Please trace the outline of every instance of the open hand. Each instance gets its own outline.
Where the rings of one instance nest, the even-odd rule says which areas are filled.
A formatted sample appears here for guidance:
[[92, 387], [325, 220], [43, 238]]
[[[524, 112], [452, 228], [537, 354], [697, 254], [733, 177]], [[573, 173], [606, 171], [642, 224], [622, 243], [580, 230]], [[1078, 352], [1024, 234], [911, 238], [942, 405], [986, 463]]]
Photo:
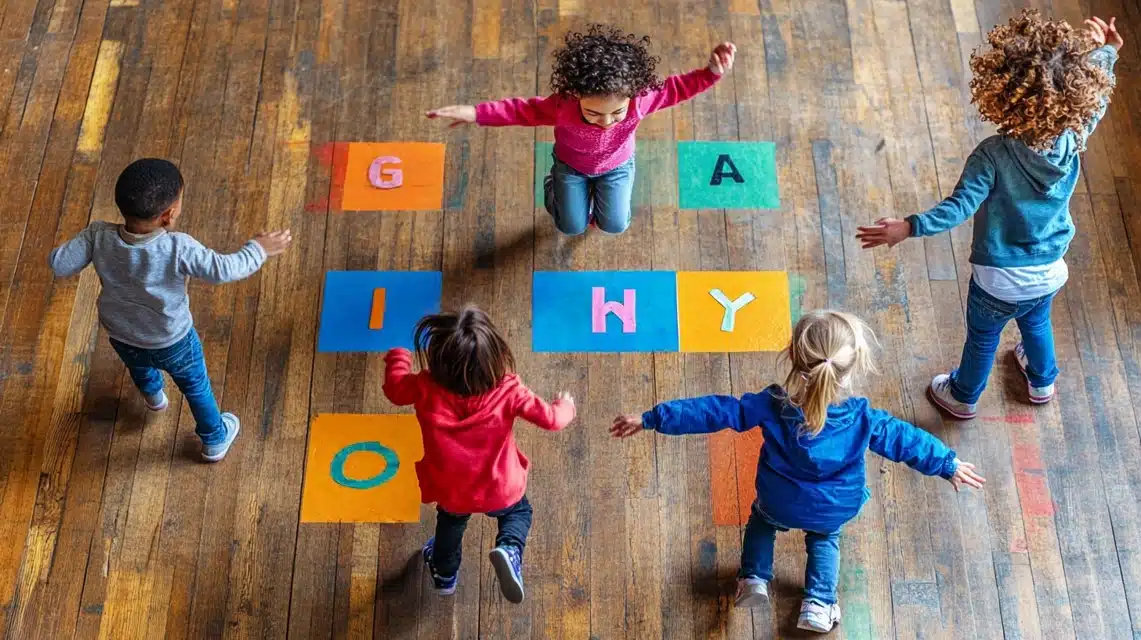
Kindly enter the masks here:
[[736, 48], [734, 44], [729, 42], [724, 42], [716, 46], [711, 52], [708, 69], [717, 76], [721, 76], [732, 68], [735, 57]]
[[641, 416], [619, 416], [615, 418], [609, 431], [614, 438], [626, 438], [637, 434], [644, 430], [644, 426]]
[[1084, 21], [1091, 31], [1095, 40], [1099, 47], [1108, 44], [1119, 50], [1124, 44], [1123, 38], [1117, 30], [1115, 24], [1115, 17], [1112, 16], [1108, 24], [1103, 20], [1095, 16]]
[[867, 249], [885, 245], [892, 247], [911, 236], [911, 225], [909, 221], [890, 218], [883, 218], [876, 221], [875, 225], [858, 227], [856, 237], [861, 242], [862, 248]]
[[261, 246], [268, 256], [275, 256], [285, 251], [291, 245], [291, 233], [289, 229], [279, 231], [259, 233], [253, 239]]
[[554, 401], [562, 403], [567, 404], [574, 408], [575, 402], [573, 396], [568, 392], [563, 391], [557, 394]]
[[426, 116], [430, 119], [442, 118], [452, 120], [449, 126], [455, 127], [476, 122], [476, 108], [472, 105], [451, 105], [432, 110], [427, 112]]
[[975, 466], [970, 463], [962, 461], [958, 461], [958, 465], [954, 474], [949, 480], [952, 484], [956, 491], [960, 491], [962, 486], [978, 489], [982, 489], [986, 481], [983, 477], [975, 472]]

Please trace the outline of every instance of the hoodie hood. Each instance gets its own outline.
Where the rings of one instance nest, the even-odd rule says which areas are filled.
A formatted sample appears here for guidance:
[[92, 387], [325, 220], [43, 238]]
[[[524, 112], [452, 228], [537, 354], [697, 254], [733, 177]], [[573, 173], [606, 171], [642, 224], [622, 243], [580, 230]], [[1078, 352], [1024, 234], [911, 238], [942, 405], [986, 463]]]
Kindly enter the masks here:
[[466, 429], [474, 425], [481, 425], [496, 419], [505, 401], [518, 393], [521, 382], [516, 374], [509, 374], [493, 389], [479, 396], [460, 396], [446, 391], [432, 383], [435, 397], [430, 399], [428, 403], [431, 407], [434, 428], [447, 430], [456, 429]]
[[1078, 154], [1078, 140], [1072, 131], [1067, 130], [1059, 136], [1052, 148], [1042, 152], [1035, 151], [1023, 143], [1012, 139], [1006, 139], [1015, 165], [1023, 177], [1039, 194], [1050, 195], [1061, 182], [1070, 174], [1073, 163]]

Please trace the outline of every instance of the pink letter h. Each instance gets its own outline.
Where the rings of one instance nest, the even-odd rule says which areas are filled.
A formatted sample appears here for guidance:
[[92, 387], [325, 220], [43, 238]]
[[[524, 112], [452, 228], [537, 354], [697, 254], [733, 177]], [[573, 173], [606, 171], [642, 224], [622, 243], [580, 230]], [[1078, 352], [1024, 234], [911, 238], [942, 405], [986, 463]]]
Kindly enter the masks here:
[[623, 289], [623, 302], [605, 301], [605, 289], [601, 287], [592, 287], [592, 333], [606, 333], [606, 317], [609, 313], [613, 313], [622, 321], [622, 333], [636, 333], [636, 319], [635, 306], [636, 294], [634, 289]]

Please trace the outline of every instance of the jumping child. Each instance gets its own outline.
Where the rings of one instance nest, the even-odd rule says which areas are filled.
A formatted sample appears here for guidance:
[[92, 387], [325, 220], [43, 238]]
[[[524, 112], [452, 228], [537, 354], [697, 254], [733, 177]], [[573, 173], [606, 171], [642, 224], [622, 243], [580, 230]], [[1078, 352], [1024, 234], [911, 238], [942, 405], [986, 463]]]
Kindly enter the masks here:
[[1016, 320], [1022, 339], [1012, 354], [1027, 381], [1029, 401], [1038, 405], [1052, 400], [1058, 373], [1050, 315], [1053, 298], [1069, 278], [1064, 256], [1076, 231], [1068, 207], [1079, 177], [1080, 153], [1105, 112], [1115, 81], [1112, 70], [1123, 42], [1112, 18], [1108, 24], [1096, 17], [1086, 21], [1090, 29], [1078, 31], [1063, 21], [1045, 21], [1036, 10], [1028, 10], [988, 33], [989, 50], [972, 54], [972, 101], [978, 106], [982, 119], [997, 124], [998, 134], [982, 141], [970, 155], [953, 194], [928, 211], [899, 220], [887, 217], [857, 231], [864, 248], [894, 245], [910, 237], [934, 235], [961, 224], [977, 212], [970, 258], [972, 274], [967, 301], [967, 336], [958, 369], [934, 377], [928, 389], [933, 402], [955, 418], [968, 419], [976, 416], [978, 400], [985, 389], [1004, 326]]
[[202, 346], [193, 324], [187, 291], [187, 279], [193, 277], [217, 284], [238, 281], [255, 273], [268, 258], [284, 251], [292, 241], [289, 230], [256, 235], [234, 254], [223, 255], [207, 248], [189, 235], [173, 231], [182, 212], [183, 178], [177, 167], [167, 160], [144, 158], [131, 163], [121, 174], [115, 186], [115, 200], [125, 224], [94, 221], [76, 237], [50, 252], [50, 264], [57, 277], [73, 276], [92, 263], [103, 287], [97, 302], [99, 320], [150, 411], [164, 411], [169, 405], [160, 371], [166, 371], [182, 393], [196, 421], [196, 432], [202, 443], [202, 458], [211, 463], [225, 457], [240, 429], [239, 419], [231, 413], [220, 413], [207, 372]]
[[641, 120], [653, 112], [676, 105], [712, 87], [733, 65], [736, 48], [732, 43], [721, 43], [713, 49], [707, 67], [660, 80], [654, 71], [659, 59], [649, 54], [649, 37], [638, 37], [604, 25], [592, 25], [585, 31], [566, 34], [564, 46], [554, 52], [554, 66], [550, 80], [551, 96], [527, 99], [515, 98], [475, 105], [449, 106], [427, 112], [427, 117], [453, 119], [453, 126], [472, 122], [484, 126], [554, 126], [554, 164], [545, 182], [545, 205], [560, 232], [570, 235], [582, 234], [591, 223], [606, 233], [621, 234], [630, 224], [634, 173], [635, 132]]
[[560, 393], [550, 405], [530, 391], [515, 374], [513, 354], [486, 314], [471, 305], [458, 312], [425, 316], [415, 327], [414, 344], [421, 372], [412, 374], [412, 354], [406, 349], [392, 349], [386, 356], [384, 393], [395, 405], [414, 405], [424, 442], [424, 457], [416, 466], [423, 503], [437, 503], [436, 535], [425, 543], [422, 554], [438, 595], [452, 595], [456, 589], [464, 533], [471, 514], [482, 513], [498, 520], [498, 534], [490, 558], [505, 599], [516, 604], [523, 601], [522, 556], [532, 521], [532, 508], [525, 494], [529, 461], [517, 446], [513, 434], [514, 419], [521, 418], [551, 432], [563, 429], [575, 418], [575, 404], [569, 393]]
[[756, 498], [745, 532], [735, 606], [754, 607], [768, 600], [768, 584], [773, 576], [774, 537], [779, 530], [804, 529], [807, 559], [804, 594], [797, 627], [823, 633], [829, 632], [842, 616], [836, 599], [839, 574], [839, 540], [842, 526], [857, 516], [870, 494], [865, 482], [865, 453], [867, 449], [896, 462], [902, 462], [923, 474], [948, 479], [957, 490], [963, 485], [980, 489], [985, 480], [974, 472], [974, 465], [958, 460], [955, 453], [930, 434], [869, 405], [865, 397], [840, 398], [861, 374], [874, 370], [868, 341], [875, 338], [859, 318], [836, 311], [815, 311], [800, 318], [784, 355], [790, 367], [783, 386], [774, 385], [739, 398], [715, 395], [665, 402], [640, 416], [618, 416], [610, 430], [615, 437], [629, 437], [649, 428], [668, 435], [712, 433], [726, 428], [741, 432], [760, 426], [764, 439], [756, 474]]

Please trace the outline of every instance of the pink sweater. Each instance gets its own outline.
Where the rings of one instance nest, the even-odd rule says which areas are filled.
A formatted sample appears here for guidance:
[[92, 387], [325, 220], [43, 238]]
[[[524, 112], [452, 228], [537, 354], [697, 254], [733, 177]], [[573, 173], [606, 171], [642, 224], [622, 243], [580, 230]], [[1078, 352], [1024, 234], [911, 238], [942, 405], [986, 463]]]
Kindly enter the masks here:
[[660, 90], [652, 91], [631, 100], [631, 105], [624, 120], [608, 129], [587, 123], [584, 119], [577, 99], [558, 95], [528, 99], [514, 98], [479, 104], [476, 108], [476, 122], [483, 126], [554, 126], [555, 147], [554, 152], [557, 158], [579, 172], [593, 176], [607, 172], [625, 163], [634, 152], [634, 136], [639, 123], [645, 116], [689, 99], [713, 86], [721, 78], [705, 67], [685, 74], [668, 77]]

